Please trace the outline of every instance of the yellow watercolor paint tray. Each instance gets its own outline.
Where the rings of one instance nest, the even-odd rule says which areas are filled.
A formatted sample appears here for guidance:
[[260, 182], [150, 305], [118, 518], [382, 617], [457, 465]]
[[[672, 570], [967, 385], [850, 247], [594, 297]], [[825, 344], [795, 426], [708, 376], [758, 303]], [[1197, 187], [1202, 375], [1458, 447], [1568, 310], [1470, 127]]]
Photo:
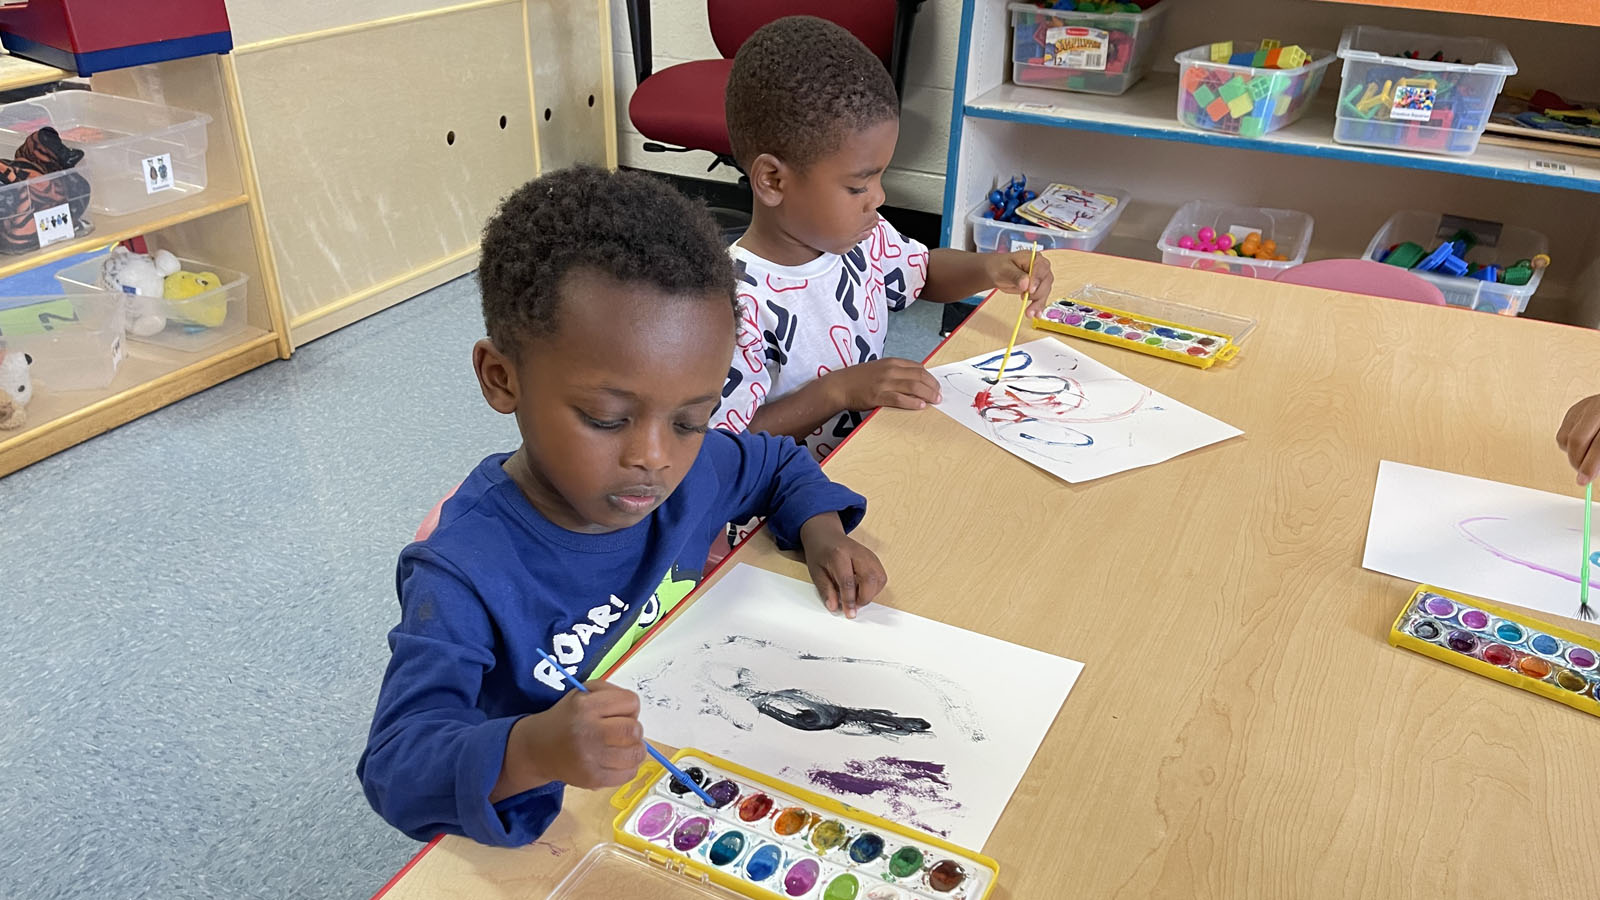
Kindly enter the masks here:
[[615, 900], [618, 896], [685, 897], [750, 897], [765, 900], [985, 900], [998, 880], [998, 865], [993, 859], [957, 846], [931, 834], [874, 816], [842, 802], [687, 747], [672, 760], [705, 788], [718, 805], [708, 805], [653, 762], [643, 765], [637, 778], [617, 791], [611, 801], [620, 811], [612, 826], [616, 842], [593, 849], [550, 897]]
[[1050, 304], [1033, 323], [1035, 327], [1152, 355], [1204, 369], [1236, 357], [1243, 339], [1256, 327], [1254, 319], [1087, 283]]
[[1560, 627], [1467, 595], [1426, 585], [1418, 586], [1394, 621], [1388, 638], [1389, 642], [1595, 715], [1600, 715], [1600, 642]]

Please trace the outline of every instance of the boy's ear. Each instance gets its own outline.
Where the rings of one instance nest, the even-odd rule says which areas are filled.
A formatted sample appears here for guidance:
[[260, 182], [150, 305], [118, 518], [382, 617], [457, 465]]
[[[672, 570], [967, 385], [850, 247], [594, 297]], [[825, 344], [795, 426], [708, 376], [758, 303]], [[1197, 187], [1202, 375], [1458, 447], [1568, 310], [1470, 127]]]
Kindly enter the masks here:
[[781, 204], [785, 190], [789, 187], [794, 172], [786, 163], [769, 153], [764, 153], [757, 156], [749, 166], [748, 177], [755, 202], [768, 207], [777, 207]]
[[511, 414], [516, 411], [520, 392], [520, 386], [515, 365], [511, 359], [497, 348], [491, 340], [485, 338], [476, 342], [473, 348], [473, 364], [484, 398], [493, 409], [502, 414]]

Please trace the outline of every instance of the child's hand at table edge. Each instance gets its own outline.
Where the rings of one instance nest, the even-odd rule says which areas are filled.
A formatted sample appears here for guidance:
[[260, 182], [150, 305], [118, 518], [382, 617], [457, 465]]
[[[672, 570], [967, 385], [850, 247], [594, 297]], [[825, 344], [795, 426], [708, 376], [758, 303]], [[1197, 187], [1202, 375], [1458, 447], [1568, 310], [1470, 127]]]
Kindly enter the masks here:
[[1018, 294], [1029, 293], [1029, 303], [1025, 315], [1029, 318], [1037, 317], [1050, 302], [1054, 279], [1049, 261], [1042, 252], [1034, 256], [1032, 264], [1033, 270], [1031, 280], [1028, 273], [1031, 250], [1019, 250], [1006, 253], [984, 254], [988, 273], [995, 288], [1005, 293]]
[[1558, 446], [1567, 453], [1569, 461], [1578, 474], [1578, 484], [1587, 486], [1600, 472], [1600, 412], [1600, 394], [1581, 399], [1570, 408], [1558, 430], [1556, 438]]
[[818, 380], [833, 393], [828, 406], [834, 410], [864, 411], [885, 407], [904, 409], [920, 409], [940, 401], [942, 397], [938, 382], [920, 363], [896, 357], [884, 358], [846, 367], [827, 374]]
[[847, 617], [854, 618], [859, 607], [866, 605], [881, 592], [887, 581], [887, 576], [880, 560], [872, 551], [845, 534], [838, 513], [829, 512], [812, 517], [801, 527], [800, 536], [805, 559], [811, 576], [827, 609], [831, 612], [843, 611]]
[[507, 742], [501, 775], [489, 798], [492, 803], [557, 780], [579, 788], [595, 789], [620, 786], [633, 778], [646, 756], [642, 727], [638, 719], [640, 703], [636, 693], [596, 679], [587, 683], [588, 693], [571, 690], [548, 710], [519, 718], [512, 726]]

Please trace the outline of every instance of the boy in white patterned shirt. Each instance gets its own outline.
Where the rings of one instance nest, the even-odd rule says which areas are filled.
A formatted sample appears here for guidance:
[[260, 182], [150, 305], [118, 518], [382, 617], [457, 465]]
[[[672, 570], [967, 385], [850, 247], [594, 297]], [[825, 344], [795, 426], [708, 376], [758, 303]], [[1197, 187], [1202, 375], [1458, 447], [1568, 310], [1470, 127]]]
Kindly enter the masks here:
[[[755, 32], [736, 54], [726, 93], [727, 124], [735, 156], [750, 178], [754, 202], [751, 226], [731, 249], [740, 278], [741, 323], [734, 357], [713, 424], [736, 431], [751, 430], [795, 437], [821, 461], [877, 406], [919, 410], [941, 397], [935, 379], [917, 362], [883, 356], [889, 316], [917, 298], [946, 304], [995, 287], [1010, 294], [1028, 291], [1029, 252], [983, 254], [927, 247], [902, 235], [876, 212], [885, 199], [881, 181], [898, 139], [899, 107], [893, 82], [879, 59], [848, 31], [822, 19], [798, 16], [780, 19]], [[1045, 307], [1053, 281], [1048, 261], [1042, 255], [1033, 263], [1031, 316]]]

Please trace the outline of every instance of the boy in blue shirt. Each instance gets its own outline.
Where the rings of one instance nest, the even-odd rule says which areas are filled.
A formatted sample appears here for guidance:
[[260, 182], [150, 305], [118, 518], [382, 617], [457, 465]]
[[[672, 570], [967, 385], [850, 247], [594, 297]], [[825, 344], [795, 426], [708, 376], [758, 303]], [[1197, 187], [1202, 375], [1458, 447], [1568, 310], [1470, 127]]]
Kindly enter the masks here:
[[790, 439], [707, 430], [733, 351], [736, 317], [733, 268], [707, 211], [645, 175], [578, 167], [541, 177], [510, 195], [484, 230], [479, 275], [487, 337], [473, 348], [473, 362], [484, 397], [495, 411], [516, 416], [522, 446], [482, 461], [444, 505], [434, 533], [402, 551], [397, 578], [403, 618], [388, 636], [392, 653], [358, 775], [371, 805], [390, 823], [420, 841], [446, 831], [498, 846], [535, 840], [559, 813], [564, 785], [598, 789], [627, 782], [645, 757], [636, 695], [597, 680], [587, 695], [572, 691], [534, 648], [545, 648], [581, 681], [607, 668], [696, 584], [710, 545], [728, 521], [762, 514], [780, 547], [801, 547], [827, 608], [854, 615], [886, 582], [877, 556], [845, 535], [864, 515], [864, 498], [827, 479], [810, 456]]

